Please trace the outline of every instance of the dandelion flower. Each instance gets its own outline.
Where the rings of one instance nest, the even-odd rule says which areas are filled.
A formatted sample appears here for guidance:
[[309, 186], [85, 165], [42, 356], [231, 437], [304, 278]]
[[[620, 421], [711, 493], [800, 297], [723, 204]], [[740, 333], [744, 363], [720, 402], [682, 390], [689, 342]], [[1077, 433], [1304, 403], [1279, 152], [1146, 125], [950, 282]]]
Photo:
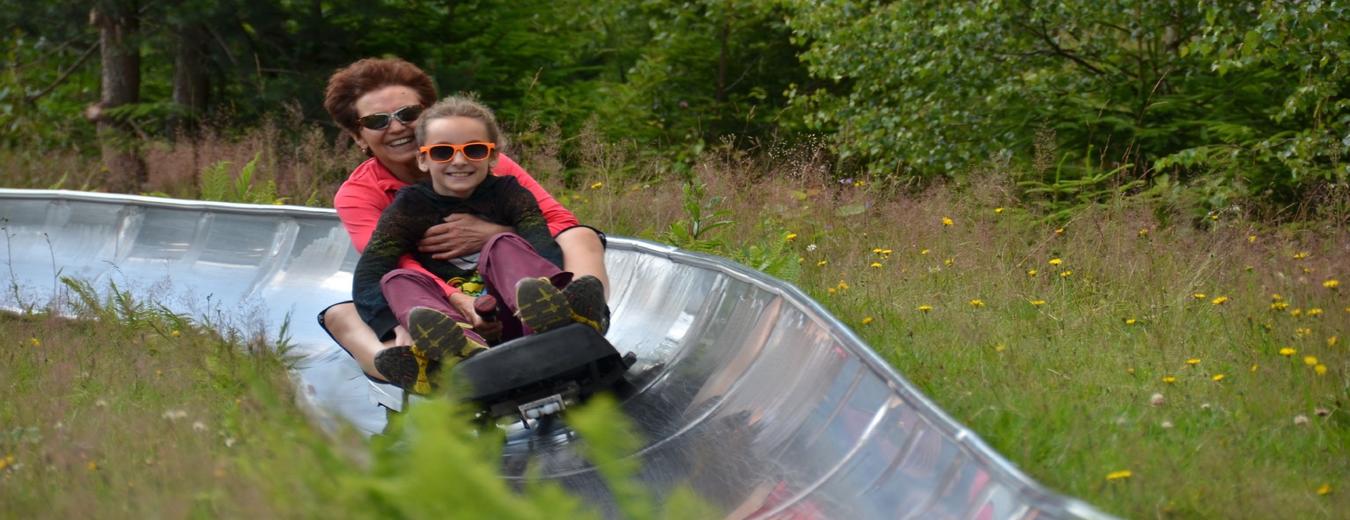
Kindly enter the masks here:
[[871, 324], [874, 320], [875, 319], [871, 316], [867, 316], [862, 319], [862, 323], [863, 325], [867, 325]]
[[827, 293], [831, 295], [832, 295], [836, 294], [837, 290], [833, 287], [829, 287], [828, 289], [827, 287]]
[[785, 240], [789, 242], [795, 241], [797, 239], [798, 235], [799, 234], [795, 233], [790, 232], [785, 235]]
[[1259, 365], [1257, 364], [1252, 364], [1249, 370], [1250, 372], [1255, 373], [1259, 369]]
[[1204, 293], [1197, 292], [1192, 294], [1192, 297], [1197, 300], [1202, 300], [1207, 298], [1207, 295]]
[[1055, 230], [1054, 232], [1056, 236], [1060, 236], [1064, 235], [1065, 231], [1065, 228], [1061, 227], [1056, 229]]
[[1221, 381], [1225, 378], [1225, 374], [1219, 373], [1221, 374], [1216, 374], [1211, 377], [1212, 381], [1216, 382], [1220, 382]]
[[927, 313], [931, 311], [932, 311], [933, 307], [930, 305], [925, 305], [920, 305], [915, 309], [922, 313]]
[[1335, 289], [1339, 287], [1339, 280], [1335, 279], [1329, 279], [1322, 282], [1322, 287], [1330, 289]]
[[1319, 376], [1325, 375], [1328, 369], [1326, 365], [1318, 363], [1320, 364], [1315, 365], [1314, 368], [1315, 373]]
[[930, 250], [926, 248], [924, 249], [922, 249], [919, 254], [921, 255], [925, 255], [929, 254]]
[[1052, 258], [1047, 262], [1052, 266], [1058, 266], [1062, 264], [1063, 263], [1062, 259], [1058, 258]]
[[1186, 364], [1192, 366], [1198, 365], [1201, 361], [1199, 358], [1190, 358], [1185, 361]]
[[1129, 470], [1119, 470], [1117, 471], [1112, 471], [1106, 475], [1106, 480], [1111, 481], [1126, 479], [1132, 478], [1132, 472]]
[[1316, 493], [1320, 496], [1325, 496], [1331, 493], [1332, 489], [1329, 483], [1324, 483], [1316, 489]]
[[1247, 239], [1249, 243], [1255, 243], [1257, 239], [1257, 236], [1253, 234], [1248, 236]]
[[1134, 325], [1138, 323], [1136, 318], [1127, 318], [1123, 320], [1126, 325]]
[[1283, 300], [1283, 296], [1278, 293], [1272, 293], [1271, 296], [1271, 300], [1274, 301], [1279, 301]]
[[1336, 336], [1331, 336], [1327, 338], [1326, 343], [1328, 347], [1335, 347], [1338, 341], [1338, 337]]
[[944, 265], [949, 267], [954, 265], [954, 259], [952, 258], [948, 258], [943, 261]]
[[170, 332], [170, 336], [176, 338], [177, 338], [181, 336], [181, 332], [179, 330], [175, 329]]
[[1282, 348], [1278, 352], [1281, 356], [1290, 357], [1294, 355], [1297, 352], [1296, 349], [1287, 346]]
[[1293, 317], [1298, 317], [1302, 315], [1303, 311], [1301, 308], [1294, 308], [1289, 311], [1289, 314]]
[[817, 268], [818, 267], [822, 267], [827, 265], [828, 261], [824, 259], [820, 260], [816, 263]]
[[1305, 314], [1310, 317], [1314, 317], [1319, 316], [1323, 314], [1323, 309], [1314, 307], [1315, 308], [1310, 308], [1306, 310]]
[[1305, 327], [1295, 328], [1295, 336], [1300, 338], [1305, 337], [1311, 334], [1311, 329]]
[[38, 338], [34, 337], [30, 337], [29, 344], [33, 347], [40, 347], [42, 343], [41, 342]]
[[1002, 343], [996, 343], [994, 346], [994, 350], [997, 352], [1004, 352], [1006, 349], [1006, 345]]
[[840, 291], [843, 291], [849, 289], [849, 286], [846, 281], [845, 281], [841, 279], [836, 286]]
[[1305, 274], [1311, 274], [1314, 270], [1313, 268], [1304, 266], [1301, 270]]
[[870, 269], [871, 268], [878, 268], [878, 269], [882, 267], [882, 264], [879, 262], [873, 262], [869, 264]]
[[1033, 306], [1041, 306], [1046, 304], [1046, 301], [1041, 299], [1036, 299], [1038, 300], [1031, 300], [1029, 303]]
[[1318, 360], [1315, 356], [1309, 355], [1303, 358], [1304, 364], [1308, 366], [1314, 366], [1318, 364]]
[[981, 299], [975, 298], [977, 299], [972, 299], [968, 302], [972, 307], [979, 308], [984, 306], [985, 304]]
[[1161, 378], [1162, 382], [1166, 384], [1174, 384], [1177, 380], [1175, 376], [1166, 375]]
[[893, 253], [893, 249], [882, 249], [881, 251], [881, 255], [885, 256], [889, 256]]
[[1274, 311], [1282, 311], [1288, 307], [1288, 303], [1281, 301], [1275, 301], [1270, 304], [1270, 309]]
[[1300, 260], [1305, 259], [1309, 257], [1310, 253], [1306, 251], [1300, 251], [1293, 254], [1292, 258], [1296, 260]]
[[942, 225], [948, 227], [953, 226], [954, 222], [950, 217], [944, 216], [942, 219]]
[[[1026, 274], [1030, 277], [1036, 277], [1038, 273], [1039, 272], [1035, 269], [1027, 269]], [[1348, 308], [1347, 311], [1350, 311], [1350, 308]]]
[[1211, 300], [1211, 303], [1216, 306], [1225, 304], [1229, 301], [1229, 297], [1221, 295]]
[[875, 254], [881, 254], [883, 250], [883, 249], [879, 247], [876, 247], [872, 249], [872, 252]]
[[590, 185], [590, 189], [595, 190], [599, 189], [603, 187], [603, 182], [598, 181]]
[[1137, 236], [1141, 238], [1147, 237], [1149, 233], [1149, 229], [1147, 228], [1142, 228], [1137, 231]]
[[1073, 272], [1072, 270], [1067, 270], [1060, 272], [1059, 275], [1062, 278], [1067, 278], [1072, 276]]
[[995, 214], [1000, 214], [1004, 212], [1006, 208], [1001, 207], [997, 207], [993, 210]]

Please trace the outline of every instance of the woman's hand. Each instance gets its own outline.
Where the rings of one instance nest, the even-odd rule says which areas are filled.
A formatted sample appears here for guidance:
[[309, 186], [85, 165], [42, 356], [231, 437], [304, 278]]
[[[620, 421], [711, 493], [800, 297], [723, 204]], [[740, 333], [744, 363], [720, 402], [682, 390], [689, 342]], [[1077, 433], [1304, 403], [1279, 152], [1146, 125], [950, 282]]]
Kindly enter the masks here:
[[489, 222], [471, 214], [455, 213], [445, 218], [444, 222], [429, 228], [418, 245], [419, 251], [432, 254], [432, 259], [445, 260], [479, 252], [490, 237], [499, 233], [512, 232], [512, 228]]

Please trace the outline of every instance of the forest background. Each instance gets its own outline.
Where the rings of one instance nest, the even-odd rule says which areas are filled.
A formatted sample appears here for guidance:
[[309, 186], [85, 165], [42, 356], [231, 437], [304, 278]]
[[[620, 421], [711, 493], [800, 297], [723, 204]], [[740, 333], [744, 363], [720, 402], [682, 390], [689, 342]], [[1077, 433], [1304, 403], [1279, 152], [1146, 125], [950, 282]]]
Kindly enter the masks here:
[[[628, 169], [643, 176], [679, 177], [708, 149], [807, 150], [837, 178], [868, 179], [882, 187], [920, 187], [995, 168], [1013, 171], [1020, 195], [1056, 211], [1120, 194], [1148, 196], [1202, 213], [1236, 207], [1283, 216], [1303, 215], [1345, 184], [1350, 167], [1350, 17], [1344, 2], [1019, 2], [839, 2], [711, 0], [457, 2], [324, 0], [256, 2], [223, 0], [103, 1], [13, 2], [0, 13], [5, 69], [0, 81], [0, 146], [9, 163], [51, 168], [53, 153], [101, 154], [107, 172], [73, 172], [64, 185], [136, 191], [152, 188], [145, 163], [156, 142], [199, 141], [205, 132], [229, 138], [277, 121], [278, 139], [297, 142], [317, 126], [328, 143], [342, 141], [319, 104], [326, 76], [359, 57], [393, 55], [418, 63], [434, 76], [442, 92], [472, 91], [496, 108], [521, 146], [550, 140], [564, 176], [579, 162], [585, 140], [627, 143], [658, 167]], [[347, 168], [336, 165], [299, 190], [319, 190], [341, 179]], [[287, 165], [267, 157], [268, 173], [286, 183]], [[302, 196], [296, 202], [325, 203], [327, 198]]]
[[[723, 255], [799, 286], [860, 335], [904, 376], [1039, 482], [1128, 517], [1344, 517], [1350, 471], [1350, 302], [1341, 286], [1350, 266], [1350, 6], [1345, 2], [1110, 1], [836, 2], [712, 0], [454, 2], [173, 0], [6, 2], [0, 10], [0, 158], [6, 187], [82, 189], [246, 202], [324, 206], [362, 156], [318, 105], [327, 75], [362, 56], [400, 56], [432, 73], [442, 94], [471, 90], [497, 110], [513, 142], [509, 152], [583, 220], [610, 231]], [[219, 366], [252, 367], [200, 358], [211, 335], [174, 318], [173, 335], [130, 318], [127, 330], [83, 332], [38, 312], [17, 322], [0, 318], [4, 379], [19, 381], [0, 394], [0, 466], [0, 496], [30, 513], [101, 511], [107, 506], [202, 510], [220, 516], [308, 516], [340, 502], [318, 491], [333, 473], [368, 475], [360, 457], [330, 456], [329, 440], [304, 429], [291, 402], [271, 400], [261, 422], [236, 407], [288, 392], [278, 361], [266, 357], [248, 374], [221, 374]], [[231, 447], [184, 428], [162, 430], [160, 413], [187, 403]], [[107, 349], [104, 336], [140, 338], [146, 349]], [[272, 451], [315, 458], [269, 467]], [[145, 470], [172, 462], [196, 480]], [[343, 510], [385, 512], [390, 500]], [[161, 369], [211, 377], [159, 378]]]

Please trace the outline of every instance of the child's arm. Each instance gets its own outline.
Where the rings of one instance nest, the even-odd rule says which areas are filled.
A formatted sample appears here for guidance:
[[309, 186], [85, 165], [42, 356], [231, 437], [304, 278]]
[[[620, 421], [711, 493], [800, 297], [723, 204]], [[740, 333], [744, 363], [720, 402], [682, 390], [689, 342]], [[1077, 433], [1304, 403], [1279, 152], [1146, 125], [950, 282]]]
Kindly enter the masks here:
[[383, 276], [399, 266], [400, 258], [415, 247], [416, 239], [421, 237], [426, 228], [437, 220], [435, 209], [428, 204], [420, 204], [406, 192], [401, 192], [382, 214], [359, 261], [353, 274], [353, 299], [359, 315], [381, 338], [398, 324], [384, 297], [380, 283]]
[[520, 236], [528, 241], [540, 256], [555, 264], [561, 269], [563, 265], [563, 257], [561, 249], [553, 238], [549, 226], [534, 195], [518, 183], [515, 178], [502, 177], [500, 190], [507, 218]]

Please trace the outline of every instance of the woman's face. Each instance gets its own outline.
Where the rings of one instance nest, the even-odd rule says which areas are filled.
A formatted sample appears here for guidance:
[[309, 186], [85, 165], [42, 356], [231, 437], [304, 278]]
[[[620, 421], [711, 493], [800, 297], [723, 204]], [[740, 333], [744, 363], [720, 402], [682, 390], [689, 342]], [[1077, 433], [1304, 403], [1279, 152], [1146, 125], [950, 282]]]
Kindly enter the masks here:
[[[405, 124], [396, 118], [390, 118], [389, 125], [383, 129], [372, 130], [359, 125], [356, 140], [358, 145], [369, 149], [374, 157], [390, 169], [400, 166], [406, 166], [415, 171], [415, 165], [418, 151], [412, 123]], [[422, 106], [414, 89], [404, 86], [387, 86], [367, 93], [357, 99], [354, 105], [357, 112], [358, 118], [377, 113], [391, 113], [403, 107], [411, 105]]]
[[[430, 160], [426, 153], [418, 155], [418, 166], [430, 175], [433, 188], [438, 194], [463, 198], [467, 198], [489, 173], [491, 164], [497, 158], [494, 150], [487, 158], [477, 161], [468, 159], [463, 152], [456, 152], [448, 162], [437, 162]], [[459, 145], [476, 142], [491, 142], [485, 125], [480, 119], [458, 116], [431, 119], [426, 122], [426, 145], [447, 144]]]

